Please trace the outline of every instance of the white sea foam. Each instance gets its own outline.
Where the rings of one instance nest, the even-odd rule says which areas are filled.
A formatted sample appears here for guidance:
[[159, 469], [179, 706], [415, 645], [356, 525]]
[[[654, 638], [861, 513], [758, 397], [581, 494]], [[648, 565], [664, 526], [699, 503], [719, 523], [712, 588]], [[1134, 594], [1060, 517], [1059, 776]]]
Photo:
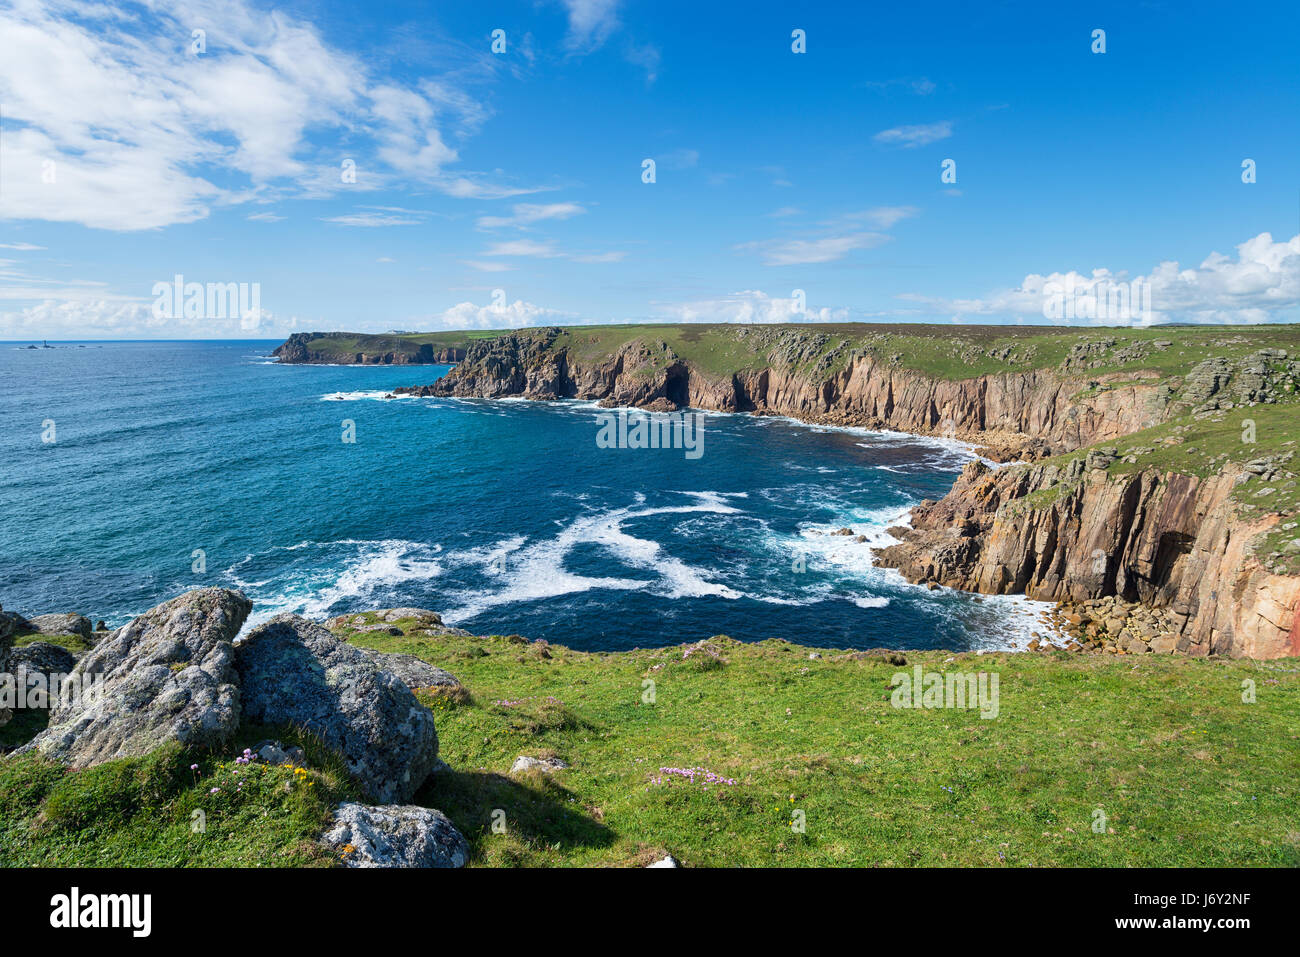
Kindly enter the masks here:
[[[468, 591], [452, 597], [460, 603], [443, 614], [449, 623], [466, 620], [497, 606], [601, 589], [620, 590], [647, 590], [668, 599], [709, 596], [736, 599], [742, 594], [714, 579], [715, 572], [693, 567], [666, 553], [658, 542], [637, 537], [623, 529], [626, 522], [653, 515], [706, 513], [733, 514], [740, 511], [725, 502], [726, 494], [713, 492], [685, 492], [695, 504], [645, 507], [645, 495], [638, 494], [634, 505], [580, 516], [563, 526], [554, 538], [531, 542], [517, 535], [487, 547], [447, 554], [447, 563], [463, 561], [488, 567], [495, 564], [501, 587]], [[564, 562], [574, 548], [584, 544], [598, 545], [624, 566], [650, 574], [648, 578], [584, 576], [565, 570]]]
[[[397, 539], [372, 541], [346, 539], [333, 542], [302, 542], [243, 559], [223, 573], [235, 586], [244, 589], [254, 601], [254, 610], [245, 625], [244, 632], [279, 613], [291, 612], [311, 618], [324, 617], [339, 602], [375, 598], [389, 591], [400, 590], [402, 584], [429, 580], [442, 574], [444, 569], [437, 556], [441, 546]], [[246, 578], [244, 569], [274, 559], [274, 552], [305, 552], [307, 568], [300, 568], [297, 559], [284, 563], [271, 577]]]
[[394, 401], [414, 398], [414, 396], [407, 394], [398, 395], [386, 390], [362, 390], [358, 391], [329, 393], [321, 396], [321, 401], [356, 401], [363, 400]]

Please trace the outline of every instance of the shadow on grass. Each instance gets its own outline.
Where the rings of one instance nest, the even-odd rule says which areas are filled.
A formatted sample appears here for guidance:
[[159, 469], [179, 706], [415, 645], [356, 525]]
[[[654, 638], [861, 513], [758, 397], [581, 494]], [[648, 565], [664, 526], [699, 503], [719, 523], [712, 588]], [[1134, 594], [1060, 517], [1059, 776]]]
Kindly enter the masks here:
[[562, 850], [580, 847], [609, 847], [616, 837], [610, 829], [592, 818], [570, 792], [548, 775], [538, 773], [519, 780], [498, 773], [477, 771], [458, 771], [445, 768], [432, 775], [416, 794], [413, 803], [442, 811], [470, 842], [475, 857], [481, 856], [485, 844], [502, 837], [494, 828], [494, 822], [503, 821], [506, 835], [535, 849], [550, 848]]

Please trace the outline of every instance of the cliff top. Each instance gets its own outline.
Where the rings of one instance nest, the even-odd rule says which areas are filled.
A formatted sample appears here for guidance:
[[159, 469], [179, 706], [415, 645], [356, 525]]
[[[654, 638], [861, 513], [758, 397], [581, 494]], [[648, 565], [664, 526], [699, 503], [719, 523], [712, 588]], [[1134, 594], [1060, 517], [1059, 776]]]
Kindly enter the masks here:
[[1242, 359], [1261, 349], [1282, 349], [1292, 356], [1300, 355], [1300, 325], [1107, 327], [830, 323], [755, 325], [698, 323], [552, 327], [518, 330], [485, 330], [374, 335], [343, 332], [295, 333], [276, 354], [295, 342], [308, 343], [322, 361], [353, 362], [357, 354], [416, 353], [425, 343], [437, 349], [465, 348], [473, 341], [508, 335], [552, 338], [552, 347], [570, 348], [578, 357], [608, 356], [635, 339], [666, 343], [675, 353], [701, 372], [724, 375], [781, 361], [786, 365], [832, 372], [844, 366], [852, 353], [869, 353], [882, 361], [940, 378], [959, 379], [998, 373], [1050, 369], [1083, 377], [1125, 371], [1181, 375], [1207, 358]]

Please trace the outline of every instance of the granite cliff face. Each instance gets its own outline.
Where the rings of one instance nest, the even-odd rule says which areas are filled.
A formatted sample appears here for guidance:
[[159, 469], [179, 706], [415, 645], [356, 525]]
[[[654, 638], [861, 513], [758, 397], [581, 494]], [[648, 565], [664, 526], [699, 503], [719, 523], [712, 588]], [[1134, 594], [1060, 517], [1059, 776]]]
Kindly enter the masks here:
[[1233, 468], [1207, 479], [1149, 468], [1111, 477], [1105, 456], [1088, 455], [1061, 466], [1053, 464], [993, 469], [977, 461], [969, 464], [945, 499], [912, 509], [911, 527], [892, 530], [903, 542], [880, 551], [878, 563], [899, 569], [911, 580], [988, 593], [1022, 593], [1037, 599], [1075, 602], [1111, 596], [1163, 610], [1167, 631], [1132, 637], [1142, 644], [1122, 651], [1150, 650], [1267, 658], [1300, 655], [1299, 577], [1271, 572], [1249, 549], [1250, 541], [1278, 524], [1278, 515], [1247, 517], [1234, 506], [1230, 492], [1250, 474]]

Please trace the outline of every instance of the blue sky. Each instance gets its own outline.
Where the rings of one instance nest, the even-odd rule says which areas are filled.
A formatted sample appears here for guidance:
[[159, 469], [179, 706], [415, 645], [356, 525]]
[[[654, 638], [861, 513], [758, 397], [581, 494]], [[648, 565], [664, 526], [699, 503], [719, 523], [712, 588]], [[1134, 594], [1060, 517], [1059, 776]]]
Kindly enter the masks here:
[[[0, 338], [276, 337], [298, 329], [432, 329], [630, 321], [827, 321], [1043, 322], [1044, 283], [1143, 280], [1151, 287], [1155, 321], [1298, 321], [1300, 310], [1300, 4], [1015, 4], [715, 4], [594, 0], [412, 4], [194, 2], [100, 5], [79, 0], [0, 0]], [[239, 318], [158, 316], [154, 286], [179, 274], [188, 282], [257, 284], [259, 312]], [[943, 161], [955, 161], [956, 183], [940, 182]], [[793, 30], [806, 31], [806, 53], [792, 52]], [[491, 52], [493, 30], [504, 30], [506, 52]], [[655, 160], [655, 183], [642, 182], [643, 160]], [[1095, 29], [1105, 30], [1105, 53], [1093, 53]], [[1244, 160], [1254, 160], [1255, 183], [1242, 182]]]

